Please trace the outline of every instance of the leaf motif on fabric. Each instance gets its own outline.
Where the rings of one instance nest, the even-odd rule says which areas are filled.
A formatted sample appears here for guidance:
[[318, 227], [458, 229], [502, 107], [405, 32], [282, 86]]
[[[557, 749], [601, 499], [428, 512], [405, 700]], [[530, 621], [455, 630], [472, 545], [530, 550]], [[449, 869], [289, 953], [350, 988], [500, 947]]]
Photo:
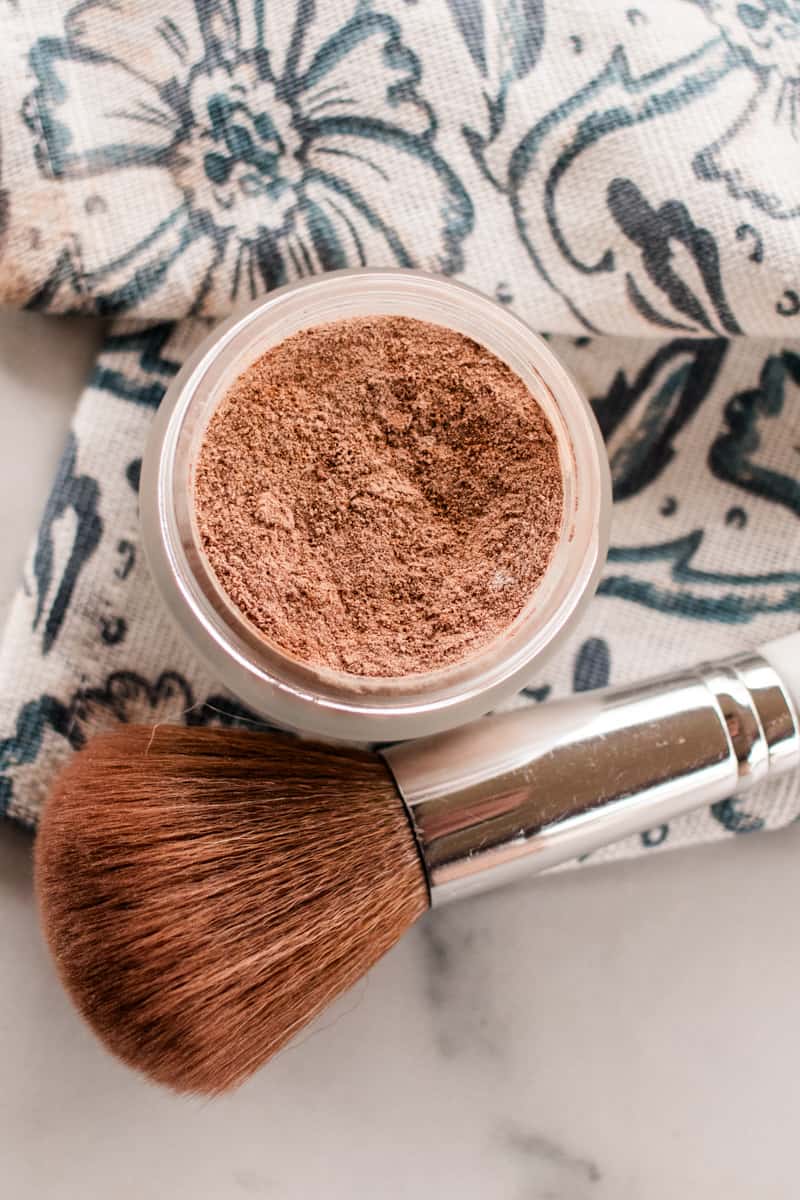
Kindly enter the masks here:
[[483, 0], [447, 0], [457, 28], [463, 39], [471, 58], [484, 76], [488, 70]]
[[660, 346], [631, 380], [620, 369], [605, 395], [592, 397], [592, 406], [607, 445], [616, 500], [632, 497], [656, 481], [675, 456], [675, 440], [711, 392], [727, 352], [728, 343], [721, 339], [699, 339], [679, 338]]
[[473, 61], [498, 96], [512, 80], [524, 78], [533, 68], [541, 55], [545, 33], [545, 0], [447, 0], [455, 24]]
[[[794, 389], [790, 402], [795, 408], [800, 402], [800, 356], [794, 350], [785, 350], [780, 354], [768, 356], [762, 367], [758, 386], [738, 392], [727, 403], [724, 410], [726, 430], [712, 442], [709, 452], [709, 465], [716, 476], [739, 487], [744, 491], [781, 505], [800, 517], [800, 447], [789, 448], [790, 464], [795, 471], [782, 471], [758, 459], [768, 432], [774, 437], [781, 438], [780, 418], [787, 404], [787, 390]], [[768, 460], [774, 463], [777, 454], [771, 453]]]
[[[41, 650], [44, 655], [48, 654], [56, 641], [66, 616], [80, 572], [100, 544], [104, 524], [98, 510], [100, 488], [97, 480], [89, 476], [75, 474], [78, 447], [75, 436], [71, 431], [40, 525], [33, 561], [37, 595], [33, 629], [42, 628]], [[61, 521], [68, 514], [72, 515], [71, 545], [52, 599], [57, 541], [69, 541], [69, 535]]]
[[[515, 146], [508, 160], [506, 185], [520, 238], [533, 263], [548, 284], [561, 295], [576, 318], [589, 330], [597, 328], [585, 312], [580, 277], [613, 275], [620, 267], [610, 246], [590, 259], [578, 250], [572, 228], [585, 235], [585, 194], [577, 204], [560, 200], [573, 178], [582, 179], [583, 158], [607, 138], [616, 137], [694, 105], [734, 69], [735, 63], [730, 51], [721, 38], [712, 38], [678, 59], [640, 75], [632, 69], [625, 45], [614, 45], [604, 67], [567, 98], [538, 119]], [[596, 187], [604, 185], [602, 171], [595, 171]], [[648, 321], [658, 318], [658, 314], [642, 313]], [[677, 233], [684, 232], [677, 222]]]
[[[737, 334], [743, 332], [729, 307], [722, 280], [719, 250], [712, 233], [694, 223], [685, 204], [676, 200], [666, 201], [657, 210], [652, 208], [636, 185], [630, 180], [618, 178], [611, 181], [608, 188], [608, 209], [623, 233], [639, 248], [646, 277], [668, 298], [673, 309], [687, 318], [690, 328], [699, 328], [713, 334], [717, 329], [706, 304], [689, 286], [674, 264], [672, 243], [682, 245], [687, 251], [701, 278], [717, 323], [726, 334]], [[678, 322], [654, 308], [637, 284], [633, 273], [626, 272], [626, 284], [631, 304], [652, 323], [674, 328]]]

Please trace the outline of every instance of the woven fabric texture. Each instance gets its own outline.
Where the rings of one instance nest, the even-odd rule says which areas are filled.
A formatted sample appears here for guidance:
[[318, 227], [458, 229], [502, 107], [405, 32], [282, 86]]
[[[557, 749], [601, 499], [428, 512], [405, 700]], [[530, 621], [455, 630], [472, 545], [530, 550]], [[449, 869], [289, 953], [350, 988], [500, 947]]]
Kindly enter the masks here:
[[[119, 720], [227, 723], [255, 718], [200, 668], [163, 612], [140, 552], [137, 519], [139, 471], [146, 428], [169, 380], [213, 319], [277, 285], [339, 266], [414, 266], [451, 274], [496, 297], [548, 335], [591, 399], [607, 441], [616, 486], [612, 546], [600, 591], [577, 635], [516, 703], [624, 681], [759, 643], [798, 628], [800, 587], [800, 9], [788, 0], [647, 0], [582, 4], [574, 0], [283, 0], [130, 0], [7, 6], [2, 39], [0, 301], [57, 312], [86, 311], [114, 318], [86, 390], [0, 647], [0, 812], [32, 827], [55, 768], [93, 732]], [[800, 815], [800, 780], [788, 779], [607, 849], [594, 860], [781, 826]]]

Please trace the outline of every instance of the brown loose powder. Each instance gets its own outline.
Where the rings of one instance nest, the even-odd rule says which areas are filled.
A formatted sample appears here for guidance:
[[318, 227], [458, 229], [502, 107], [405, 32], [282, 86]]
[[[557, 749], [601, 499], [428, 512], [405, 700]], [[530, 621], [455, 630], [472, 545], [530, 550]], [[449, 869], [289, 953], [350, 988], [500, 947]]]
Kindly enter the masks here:
[[504, 631], [519, 614], [544, 574], [561, 528], [563, 486], [555, 438], [548, 420], [520, 378], [491, 352], [457, 332], [406, 317], [376, 316], [341, 320], [299, 332], [268, 351], [238, 377], [209, 423], [196, 467], [195, 500], [200, 535], [209, 562], [226, 594], [269, 641], [299, 661], [366, 676], [398, 676], [439, 668], [465, 658]]

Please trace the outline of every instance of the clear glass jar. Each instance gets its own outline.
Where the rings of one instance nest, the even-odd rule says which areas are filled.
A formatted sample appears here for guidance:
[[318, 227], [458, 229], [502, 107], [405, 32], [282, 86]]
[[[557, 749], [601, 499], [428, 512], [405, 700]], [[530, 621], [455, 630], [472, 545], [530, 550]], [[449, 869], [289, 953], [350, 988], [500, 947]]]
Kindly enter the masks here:
[[[585, 397], [544, 341], [504, 307], [475, 290], [445, 278], [416, 271], [364, 269], [331, 272], [276, 291], [219, 325], [189, 358], [167, 392], [155, 420], [143, 464], [140, 495], [143, 542], [155, 582], [175, 620], [219, 680], [245, 703], [282, 726], [344, 740], [387, 742], [432, 733], [480, 716], [529, 683], [574, 625], [594, 591], [605, 559], [611, 503], [608, 461], [600, 434]], [[201, 548], [194, 510], [194, 466], [208, 420], [236, 377], [262, 353], [298, 330], [335, 319], [374, 314], [405, 315], [451, 328], [486, 346], [522, 378], [548, 417], [557, 437], [564, 483], [564, 506], [561, 533], [546, 574], [520, 615], [504, 633], [463, 661], [431, 672], [395, 678], [366, 678], [299, 663], [268, 642], [229, 600], [215, 578]]]

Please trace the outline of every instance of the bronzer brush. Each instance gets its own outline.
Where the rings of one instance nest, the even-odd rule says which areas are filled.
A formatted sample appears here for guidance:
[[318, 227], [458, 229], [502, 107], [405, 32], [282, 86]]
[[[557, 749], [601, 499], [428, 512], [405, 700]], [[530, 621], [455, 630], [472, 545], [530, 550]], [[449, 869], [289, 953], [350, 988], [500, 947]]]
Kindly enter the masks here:
[[373, 755], [263, 734], [177, 727], [122, 727], [91, 742], [58, 777], [43, 816], [36, 852], [36, 881], [44, 929], [63, 981], [80, 1010], [111, 1050], [149, 1076], [178, 1090], [216, 1094], [242, 1081], [375, 962], [431, 904], [555, 865], [695, 808], [725, 799], [800, 763], [800, 733], [795, 702], [800, 694], [800, 633], [752, 653], [633, 687], [612, 689], [509, 713]]

